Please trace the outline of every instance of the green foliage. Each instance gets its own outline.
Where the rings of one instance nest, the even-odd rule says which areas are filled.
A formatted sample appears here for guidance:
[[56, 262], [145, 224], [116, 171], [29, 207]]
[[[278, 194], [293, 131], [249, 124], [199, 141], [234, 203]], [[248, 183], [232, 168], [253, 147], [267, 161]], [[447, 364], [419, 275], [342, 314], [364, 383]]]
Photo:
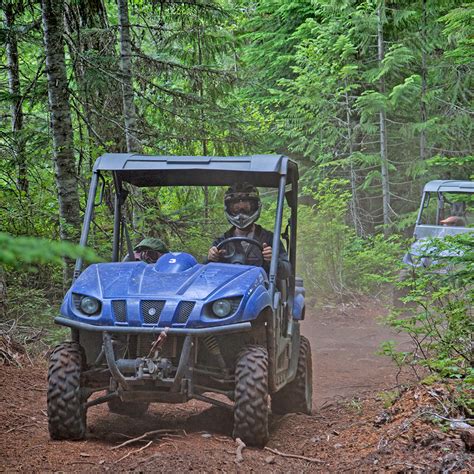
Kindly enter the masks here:
[[393, 276], [393, 269], [395, 265], [400, 259], [402, 246], [399, 236], [395, 234], [387, 238], [381, 234], [364, 238], [354, 238], [351, 243], [345, 250], [344, 254], [345, 264], [345, 275], [348, 282], [354, 282], [355, 288], [360, 292], [366, 294], [370, 294], [377, 288], [379, 291], [391, 283]]
[[343, 190], [346, 181], [323, 180], [317, 190], [304, 189], [303, 192], [311, 195], [316, 202], [314, 206], [300, 206], [298, 212], [298, 220], [300, 227], [298, 236], [299, 240], [299, 259], [298, 266], [307, 286], [315, 289], [318, 296], [341, 295], [347, 291], [343, 270], [344, 264], [344, 251], [354, 236], [354, 232], [345, 224], [344, 219], [347, 207], [348, 192]]
[[[428, 242], [425, 248], [425, 257], [432, 259], [432, 264], [426, 268], [422, 266], [414, 268], [407, 277], [398, 285], [405, 289], [407, 295], [402, 299], [406, 306], [402, 311], [394, 311], [387, 320], [391, 326], [409, 335], [414, 343], [411, 350], [403, 353], [403, 363], [426, 370], [432, 375], [443, 378], [460, 379], [474, 387], [473, 355], [472, 350], [472, 336], [474, 329], [473, 308], [474, 294], [473, 290], [474, 276], [474, 237], [469, 234], [461, 234], [457, 236], [448, 236], [444, 239], [434, 239]], [[396, 360], [400, 360], [401, 354], [395, 352], [393, 346], [383, 348], [385, 353], [394, 356]]]
[[68, 242], [51, 241], [30, 237], [14, 237], [5, 233], [0, 233], [0, 265], [11, 268], [34, 264], [43, 264], [50, 263], [61, 264], [64, 256], [74, 258], [81, 257], [91, 262], [97, 261], [97, 257], [91, 249], [83, 248]]
[[394, 390], [388, 390], [377, 394], [377, 398], [383, 402], [384, 409], [388, 409], [392, 407], [395, 402], [399, 399], [400, 395], [400, 391], [396, 389]]
[[17, 341], [19, 342], [25, 339], [27, 345], [29, 338], [34, 345], [33, 352], [44, 351], [64, 340], [68, 338], [69, 333], [69, 329], [55, 324], [54, 319], [58, 314], [58, 310], [60, 299], [60, 294], [51, 288], [37, 288], [20, 278], [11, 277], [10, 280], [7, 314], [8, 321], [11, 321], [11, 326], [15, 328], [14, 334]]
[[[252, 31], [246, 31], [244, 38], [252, 42], [243, 49], [247, 58], [251, 59], [252, 74], [257, 67], [255, 86], [247, 95], [251, 102], [271, 110], [274, 122], [269, 131], [274, 134], [273, 146], [309, 160], [311, 168], [306, 178], [314, 182], [329, 177], [350, 179], [352, 183], [352, 210], [357, 212], [358, 234], [372, 233], [381, 220], [381, 192], [379, 111], [386, 113], [390, 190], [393, 219], [400, 230], [406, 221], [405, 214], [412, 212], [424, 182], [431, 179], [462, 179], [473, 174], [473, 166], [464, 159], [472, 154], [472, 47], [472, 6], [454, 1], [442, 2], [387, 2], [382, 21], [385, 55], [380, 65], [377, 56], [377, 8], [380, 2], [367, 1], [359, 2], [327, 0], [313, 3], [311, 8], [304, 2], [288, 2], [284, 0], [262, 0], [256, 3], [256, 15], [245, 24]], [[428, 166], [428, 159], [440, 155], [441, 166]], [[291, 21], [282, 12], [292, 11]], [[467, 165], [460, 168], [456, 166], [460, 159]]]
[[438, 155], [435, 156], [428, 161], [428, 165], [433, 169], [441, 170], [445, 173], [455, 173], [456, 176], [467, 178], [471, 180], [474, 179], [474, 155], [470, 154], [465, 156], [458, 156], [450, 157]]
[[315, 292], [318, 299], [347, 298], [356, 294], [372, 292], [380, 289], [380, 285], [390, 282], [390, 275], [395, 261], [399, 259], [401, 252], [401, 247], [396, 236], [387, 239], [380, 235], [365, 239], [358, 237], [353, 229], [346, 222], [350, 193], [345, 189], [348, 181], [326, 179], [321, 182], [316, 190], [304, 189], [303, 192], [311, 195], [316, 202], [312, 207], [300, 205], [298, 217], [299, 225], [299, 250], [298, 271], [304, 278], [305, 284], [311, 292]]
[[474, 16], [474, 7], [468, 3], [463, 4], [463, 5], [453, 9], [439, 20], [445, 24], [444, 32], [453, 47], [454, 48], [446, 52], [446, 56], [455, 60], [456, 64], [471, 64], [474, 59], [474, 29], [472, 20]]

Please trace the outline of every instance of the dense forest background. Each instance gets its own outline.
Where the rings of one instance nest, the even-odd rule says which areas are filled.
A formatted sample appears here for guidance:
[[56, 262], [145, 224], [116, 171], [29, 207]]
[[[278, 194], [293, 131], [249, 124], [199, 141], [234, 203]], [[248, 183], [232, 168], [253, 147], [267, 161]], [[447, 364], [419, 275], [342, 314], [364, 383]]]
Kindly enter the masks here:
[[[373, 288], [375, 273], [380, 277], [400, 253], [400, 236], [409, 236], [423, 183], [432, 179], [469, 179], [474, 175], [472, 88], [474, 8], [470, 2], [413, 0], [153, 0], [2, 0], [0, 92], [0, 215], [2, 248], [1, 301], [5, 305], [7, 289], [11, 317], [34, 311], [36, 318], [52, 313], [70, 274], [58, 260], [70, 242], [77, 242], [93, 163], [102, 153], [127, 151], [173, 155], [218, 155], [268, 153], [285, 153], [299, 163], [302, 177], [299, 229], [301, 274], [318, 299], [350, 297]], [[170, 247], [204, 256], [213, 237], [226, 225], [222, 212], [222, 190], [205, 188], [192, 191], [163, 189], [157, 193], [137, 192], [132, 195], [129, 216], [134, 242], [145, 236], [161, 236]], [[96, 213], [91, 244], [100, 258], [110, 258], [112, 227], [111, 183], [107, 183], [104, 208]], [[273, 194], [264, 192], [264, 223], [272, 217]], [[66, 242], [62, 248], [25, 236]]]

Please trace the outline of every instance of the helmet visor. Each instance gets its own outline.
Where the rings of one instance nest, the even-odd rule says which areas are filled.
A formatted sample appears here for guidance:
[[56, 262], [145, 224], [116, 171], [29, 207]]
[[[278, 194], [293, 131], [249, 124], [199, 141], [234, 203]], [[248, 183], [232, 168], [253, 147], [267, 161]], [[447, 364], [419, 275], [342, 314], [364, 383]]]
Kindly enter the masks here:
[[258, 210], [259, 206], [259, 202], [258, 198], [246, 196], [233, 196], [226, 199], [225, 202], [226, 211], [231, 215], [236, 216], [240, 214], [248, 215], [248, 216], [253, 214]]

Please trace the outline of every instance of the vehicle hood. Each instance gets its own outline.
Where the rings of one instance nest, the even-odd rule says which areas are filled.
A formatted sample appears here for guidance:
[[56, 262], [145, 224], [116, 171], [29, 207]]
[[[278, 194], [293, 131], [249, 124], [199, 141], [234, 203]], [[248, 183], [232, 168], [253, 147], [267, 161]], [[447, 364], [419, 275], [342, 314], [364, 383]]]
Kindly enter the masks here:
[[170, 273], [158, 271], [155, 265], [142, 262], [125, 262], [123, 263], [102, 263], [89, 266], [79, 277], [72, 287], [72, 292], [103, 298], [111, 299], [133, 297], [140, 298], [144, 297], [168, 299], [175, 298], [190, 300], [205, 300], [217, 294], [243, 294], [255, 281], [260, 274], [264, 273], [263, 269], [253, 266], [224, 264], [220, 263], [198, 264], [184, 271], [177, 273]]
[[426, 267], [438, 264], [446, 258], [463, 256], [459, 249], [449, 248], [445, 248], [441, 250], [438, 245], [436, 239], [430, 238], [424, 238], [416, 241], [412, 244], [408, 253], [404, 255], [403, 262], [408, 265], [419, 267]]

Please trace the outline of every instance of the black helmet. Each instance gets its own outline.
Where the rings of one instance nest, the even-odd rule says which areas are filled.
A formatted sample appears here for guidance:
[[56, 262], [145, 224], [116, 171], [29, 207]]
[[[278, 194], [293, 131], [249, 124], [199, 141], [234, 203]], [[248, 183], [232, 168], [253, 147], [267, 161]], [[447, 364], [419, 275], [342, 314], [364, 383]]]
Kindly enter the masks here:
[[[249, 226], [259, 218], [261, 210], [261, 204], [258, 189], [252, 185], [246, 182], [233, 184], [226, 192], [224, 198], [225, 214], [230, 224], [240, 229], [243, 229]], [[231, 205], [238, 201], [250, 201], [251, 206], [249, 214], [240, 212], [234, 215], [231, 211]]]

